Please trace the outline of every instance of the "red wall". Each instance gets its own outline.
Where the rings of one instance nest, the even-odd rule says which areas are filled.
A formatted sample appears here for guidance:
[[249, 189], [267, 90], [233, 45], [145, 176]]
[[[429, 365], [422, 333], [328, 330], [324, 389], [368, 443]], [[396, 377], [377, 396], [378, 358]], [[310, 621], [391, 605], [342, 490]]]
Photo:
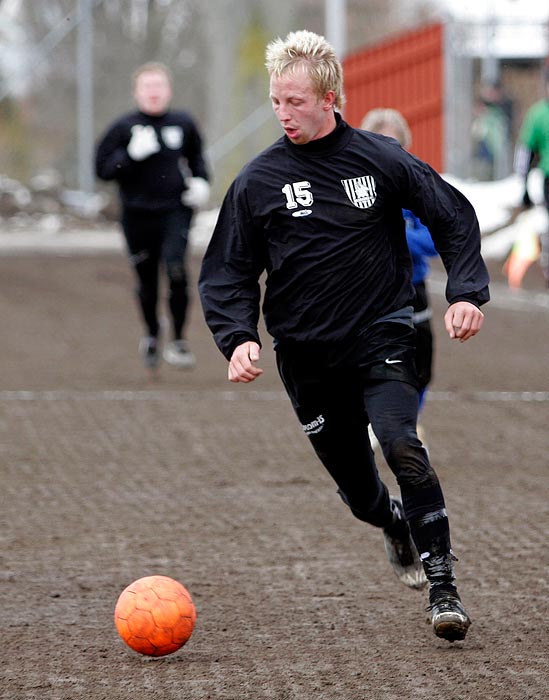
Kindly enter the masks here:
[[344, 112], [345, 120], [357, 128], [368, 110], [379, 107], [399, 109], [408, 120], [412, 133], [412, 143], [410, 151], [429, 163], [439, 172], [444, 171], [443, 152], [443, 25], [435, 24], [390, 39], [347, 56], [343, 62], [345, 90], [347, 100]]

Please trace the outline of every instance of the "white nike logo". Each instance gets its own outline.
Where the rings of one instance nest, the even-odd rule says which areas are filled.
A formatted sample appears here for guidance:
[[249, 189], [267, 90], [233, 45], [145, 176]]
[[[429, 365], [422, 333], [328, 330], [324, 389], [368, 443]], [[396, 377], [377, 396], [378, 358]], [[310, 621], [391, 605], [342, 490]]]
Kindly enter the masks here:
[[402, 360], [397, 360], [399, 359], [393, 360], [388, 358], [384, 360], [386, 364], [391, 364], [402, 363]]

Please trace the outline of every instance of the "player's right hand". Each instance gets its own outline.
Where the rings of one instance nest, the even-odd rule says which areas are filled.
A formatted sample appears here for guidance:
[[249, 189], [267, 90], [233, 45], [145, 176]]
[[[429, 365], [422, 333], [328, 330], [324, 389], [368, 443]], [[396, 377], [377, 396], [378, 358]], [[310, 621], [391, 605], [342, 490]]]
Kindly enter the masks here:
[[259, 360], [260, 346], [255, 342], [251, 341], [247, 341], [236, 348], [233, 353], [228, 368], [228, 377], [229, 381], [237, 383], [239, 382], [248, 383], [254, 380], [263, 373], [263, 370], [253, 364]]
[[160, 145], [158, 141], [156, 133], [152, 125], [134, 125], [131, 129], [132, 135], [127, 147], [128, 155], [135, 161], [141, 161], [160, 150]]

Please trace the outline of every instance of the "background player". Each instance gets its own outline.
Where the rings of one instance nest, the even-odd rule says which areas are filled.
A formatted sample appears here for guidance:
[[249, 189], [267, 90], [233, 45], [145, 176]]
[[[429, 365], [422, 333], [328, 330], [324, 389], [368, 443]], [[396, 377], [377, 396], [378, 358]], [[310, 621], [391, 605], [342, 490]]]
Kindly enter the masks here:
[[138, 282], [137, 294], [145, 330], [139, 346], [145, 365], [152, 368], [158, 365], [160, 326], [157, 311], [160, 267], [164, 266], [168, 281], [172, 339], [164, 348], [163, 356], [166, 361], [180, 368], [191, 368], [196, 362], [184, 336], [189, 300], [186, 259], [189, 230], [194, 208], [205, 205], [209, 196], [208, 174], [202, 150], [202, 140], [196, 124], [188, 113], [168, 109], [172, 99], [171, 75], [167, 67], [159, 63], [147, 63], [137, 69], [133, 76], [134, 96], [139, 111], [123, 115], [110, 126], [98, 144], [96, 156], [96, 174], [104, 180], [116, 180], [119, 186], [122, 213], [121, 222], [131, 263]]
[[[522, 202], [523, 206], [528, 207], [533, 206], [528, 191], [528, 175], [536, 156], [538, 160], [538, 166], [543, 173], [544, 183], [544, 200], [546, 208], [549, 215], [549, 57], [544, 67], [544, 82], [545, 96], [529, 108], [524, 118], [520, 131], [515, 156], [515, 171], [524, 178], [524, 192]], [[546, 284], [549, 288], [549, 232], [547, 228], [541, 235], [541, 249], [540, 262], [544, 275]]]

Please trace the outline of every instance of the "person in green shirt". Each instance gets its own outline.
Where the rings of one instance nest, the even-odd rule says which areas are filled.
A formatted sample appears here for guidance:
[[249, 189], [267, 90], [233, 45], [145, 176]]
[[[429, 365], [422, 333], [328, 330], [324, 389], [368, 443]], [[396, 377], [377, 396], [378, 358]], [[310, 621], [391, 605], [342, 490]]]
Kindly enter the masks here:
[[[544, 201], [549, 215], [549, 57], [545, 64], [544, 71], [545, 97], [532, 105], [527, 112], [520, 129], [515, 155], [515, 171], [524, 178], [524, 191], [522, 201], [524, 207], [531, 207], [532, 203], [528, 190], [528, 175], [535, 161], [543, 174], [544, 180]], [[541, 253], [540, 260], [547, 286], [549, 287], [549, 231], [545, 230], [541, 235]]]

